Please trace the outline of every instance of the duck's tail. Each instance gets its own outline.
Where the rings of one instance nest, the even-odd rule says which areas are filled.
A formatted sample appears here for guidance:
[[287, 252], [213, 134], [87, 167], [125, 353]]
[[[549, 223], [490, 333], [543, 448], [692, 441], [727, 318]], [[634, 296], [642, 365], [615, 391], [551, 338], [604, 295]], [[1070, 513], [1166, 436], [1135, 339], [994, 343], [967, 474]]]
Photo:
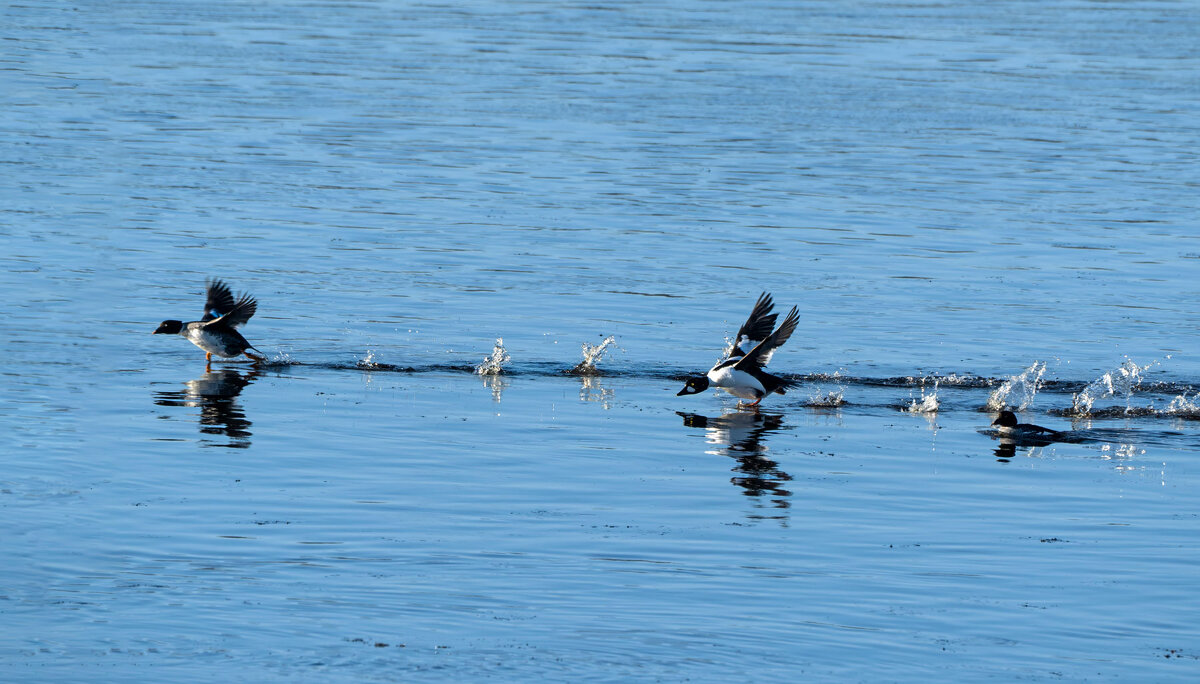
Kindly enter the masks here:
[[801, 383], [795, 379], [772, 376], [772, 378], [778, 383], [768, 391], [782, 395], [786, 395], [786, 389], [788, 389], [799, 386]]

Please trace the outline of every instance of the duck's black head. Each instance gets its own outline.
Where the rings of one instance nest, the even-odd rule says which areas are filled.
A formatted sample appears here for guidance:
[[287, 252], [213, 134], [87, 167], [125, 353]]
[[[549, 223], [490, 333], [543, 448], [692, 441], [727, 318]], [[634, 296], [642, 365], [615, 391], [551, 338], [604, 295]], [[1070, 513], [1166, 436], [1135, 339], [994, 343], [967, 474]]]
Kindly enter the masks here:
[[709, 386], [709, 379], [705, 376], [694, 376], [687, 379], [685, 385], [677, 394], [677, 396], [696, 394], [705, 391]]
[[1018, 423], [1016, 416], [1012, 411], [1004, 410], [999, 413], [997, 418], [993, 421], [992, 425], [1000, 427], [1016, 427]]
[[183, 328], [183, 323], [178, 320], [165, 320], [160, 325], [152, 334], [179, 334]]

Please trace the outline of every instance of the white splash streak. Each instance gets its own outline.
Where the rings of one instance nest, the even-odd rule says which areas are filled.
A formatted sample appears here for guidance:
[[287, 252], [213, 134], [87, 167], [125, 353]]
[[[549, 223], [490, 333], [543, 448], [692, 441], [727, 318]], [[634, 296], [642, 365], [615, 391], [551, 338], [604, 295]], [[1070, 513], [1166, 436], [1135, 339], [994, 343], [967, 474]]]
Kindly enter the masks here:
[[915, 414], [929, 414], [936, 413], [940, 407], [938, 396], [939, 379], [934, 378], [934, 383], [932, 388], [927, 394], [925, 386], [925, 379], [922, 379], [920, 390], [921, 394], [919, 398], [914, 397], [911, 403], [904, 411]]
[[832, 408], [839, 407], [845, 404], [844, 396], [844, 392], [840, 390], [836, 391], [828, 391], [823, 394], [818, 390], [816, 393], [810, 395], [807, 406], [817, 408]]
[[1164, 411], [1168, 415], [1186, 418], [1200, 418], [1200, 391], [1189, 398], [1186, 392], [1173, 398]]
[[489, 356], [485, 357], [482, 363], [475, 367], [475, 373], [482, 376], [492, 376], [501, 374], [503, 370], [503, 365], [511, 360], [510, 355], [504, 347], [502, 338], [497, 338], [492, 352]]
[[1158, 362], [1153, 362], [1144, 366], [1140, 366], [1127, 357], [1120, 367], [1105, 373], [1078, 393], [1072, 396], [1072, 404], [1070, 415], [1082, 416], [1090, 414], [1093, 406], [1097, 400], [1111, 396], [1125, 395], [1127, 411], [1131, 409], [1132, 396], [1135, 390], [1142, 382], [1144, 372]]
[[583, 360], [571, 370], [571, 374], [584, 375], [592, 375], [597, 373], [596, 365], [603, 357], [609, 347], [616, 345], [616, 337], [610, 335], [596, 345], [592, 345], [587, 343], [581, 343]]
[[[1021, 411], [1029, 408], [1041, 387], [1046, 366], [1045, 362], [1035, 361], [1032, 365], [1005, 381], [996, 389], [992, 392], [987, 401], [986, 408], [993, 412], [1009, 408]], [[1009, 397], [1016, 398], [1015, 403]]]
[[818, 408], [830, 408], [839, 407], [845, 404], [844, 396], [846, 388], [841, 379], [841, 370], [833, 373], [831, 377], [836, 386], [836, 390], [825, 391], [823, 387], [817, 386], [809, 396], [808, 406]]

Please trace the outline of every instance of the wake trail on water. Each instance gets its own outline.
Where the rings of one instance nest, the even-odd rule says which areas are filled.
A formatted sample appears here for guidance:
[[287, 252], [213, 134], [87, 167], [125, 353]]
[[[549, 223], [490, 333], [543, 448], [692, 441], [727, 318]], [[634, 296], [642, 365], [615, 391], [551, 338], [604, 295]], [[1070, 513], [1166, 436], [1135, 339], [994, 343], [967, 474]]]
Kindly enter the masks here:
[[[809, 385], [807, 396], [797, 404], [811, 408], [838, 408], [849, 404], [856, 388], [909, 388], [909, 402], [889, 405], [906, 413], [933, 414], [948, 408], [941, 395], [944, 390], [953, 390], [960, 398], [965, 390], [989, 390], [983, 404], [974, 404], [974, 411], [993, 412], [1005, 409], [1028, 412], [1039, 397], [1068, 398], [1068, 406], [1048, 409], [1044, 412], [1077, 420], [1152, 417], [1200, 420], [1200, 393], [1192, 383], [1174, 380], [1147, 380], [1147, 372], [1163, 363], [1156, 360], [1143, 365], [1126, 357], [1119, 365], [1089, 381], [1046, 377], [1047, 364], [1039, 359], [1012, 376], [996, 378], [966, 373], [931, 374], [898, 376], [857, 376], [843, 372], [775, 373], [784, 378]], [[678, 382], [693, 374], [695, 370], [659, 366], [650, 368], [599, 367], [613, 349], [619, 349], [615, 336], [609, 335], [596, 344], [581, 343], [581, 361], [570, 367], [542, 361], [514, 362], [501, 337], [497, 338], [492, 350], [478, 364], [442, 363], [407, 365], [384, 361], [375, 349], [349, 363], [300, 361], [287, 352], [274, 353], [258, 369], [280, 371], [293, 367], [321, 368], [326, 370], [413, 374], [437, 372], [491, 376], [631, 378], [651, 381]], [[956, 398], [951, 407], [964, 408], [964, 402]], [[1117, 404], [1103, 405], [1108, 398], [1117, 400]]]

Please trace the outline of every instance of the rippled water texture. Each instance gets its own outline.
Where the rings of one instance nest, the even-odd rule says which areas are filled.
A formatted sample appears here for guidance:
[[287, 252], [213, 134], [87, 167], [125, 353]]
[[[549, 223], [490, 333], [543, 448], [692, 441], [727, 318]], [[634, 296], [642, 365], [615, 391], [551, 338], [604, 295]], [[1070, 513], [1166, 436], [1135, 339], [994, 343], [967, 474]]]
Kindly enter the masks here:
[[[1200, 669], [1196, 632], [1199, 349], [1200, 15], [1186, 2], [700, 2], [575, 3], [20, 2], [1, 8], [0, 273], [7, 335], [0, 336], [0, 539], [0, 681], [813, 681], [1050, 680], [1197, 681]], [[801, 312], [801, 326], [770, 366], [802, 385], [750, 412], [720, 393], [675, 397], [685, 376], [708, 369], [762, 290]], [[242, 331], [273, 363], [212, 365], [185, 340], [148, 334], [165, 318], [198, 319], [207, 275], [258, 296], [259, 312]], [[997, 439], [987, 426], [1002, 405], [1067, 436], [1049, 444]]]

